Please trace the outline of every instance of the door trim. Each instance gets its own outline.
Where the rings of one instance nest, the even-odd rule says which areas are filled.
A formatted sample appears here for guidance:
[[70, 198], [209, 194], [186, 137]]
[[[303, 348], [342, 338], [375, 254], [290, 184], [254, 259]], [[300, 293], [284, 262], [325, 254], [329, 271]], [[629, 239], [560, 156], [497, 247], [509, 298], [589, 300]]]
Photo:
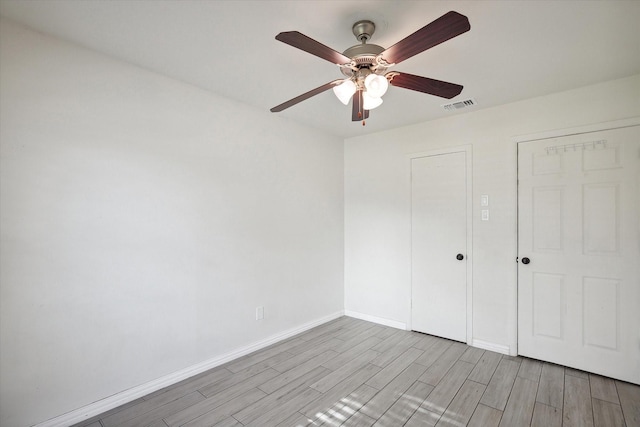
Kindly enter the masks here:
[[527, 142], [558, 137], [562, 137], [614, 129], [629, 127], [640, 125], [640, 116], [624, 119], [574, 127], [569, 128], [565, 128], [515, 136], [511, 138], [513, 143]]
[[[516, 234], [515, 245], [516, 251], [515, 260], [519, 257], [518, 251], [519, 245], [519, 227], [518, 220], [519, 216], [518, 212], [519, 206], [518, 202], [519, 198], [519, 187], [518, 183], [519, 173], [518, 167], [519, 143], [523, 143], [568, 136], [584, 134], [609, 130], [636, 126], [640, 126], [640, 116], [611, 121], [593, 124], [583, 125], [575, 127], [552, 130], [511, 137], [511, 142], [516, 145], [515, 156], [516, 173], [515, 190]], [[511, 355], [515, 356], [519, 354], [518, 342], [519, 316], [518, 297], [519, 291], [518, 274], [519, 264], [516, 264], [515, 275], [516, 291], [513, 296], [511, 314], [512, 318], [516, 319], [513, 332], [514, 340], [511, 344]]]
[[474, 215], [473, 208], [472, 149], [472, 144], [465, 145], [406, 154], [406, 179], [408, 191], [407, 194], [409, 218], [409, 248], [410, 260], [409, 264], [410, 290], [410, 296], [408, 304], [407, 329], [412, 331], [412, 315], [413, 285], [411, 277], [412, 241], [412, 226], [411, 221], [412, 203], [411, 193], [412, 189], [411, 168], [411, 164], [412, 160], [417, 158], [465, 152], [467, 201], [466, 199], [467, 217], [467, 232], [466, 241], [467, 251], [466, 256], [467, 260], [466, 283], [467, 290], [466, 295], [466, 343], [471, 345], [473, 341], [473, 287], [472, 283], [473, 273], [472, 239], [473, 233], [473, 219]]

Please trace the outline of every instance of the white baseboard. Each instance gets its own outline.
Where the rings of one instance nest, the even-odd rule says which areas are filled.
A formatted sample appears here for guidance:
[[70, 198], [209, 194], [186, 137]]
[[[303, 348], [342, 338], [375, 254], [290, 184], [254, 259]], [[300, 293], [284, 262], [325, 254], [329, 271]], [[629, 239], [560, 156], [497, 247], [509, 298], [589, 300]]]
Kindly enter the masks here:
[[407, 324], [402, 322], [397, 321], [383, 318], [370, 315], [349, 310], [345, 310], [344, 315], [355, 318], [368, 321], [379, 324], [399, 329], [407, 330]]
[[218, 366], [278, 342], [340, 317], [344, 315], [344, 311], [340, 311], [271, 336], [233, 351], [205, 361], [133, 388], [124, 391], [36, 425], [35, 427], [64, 427], [75, 424], [132, 401], [136, 399]]
[[471, 344], [474, 348], [475, 347], [507, 355], [511, 354], [510, 353], [510, 347], [493, 343], [488, 342], [474, 339]]

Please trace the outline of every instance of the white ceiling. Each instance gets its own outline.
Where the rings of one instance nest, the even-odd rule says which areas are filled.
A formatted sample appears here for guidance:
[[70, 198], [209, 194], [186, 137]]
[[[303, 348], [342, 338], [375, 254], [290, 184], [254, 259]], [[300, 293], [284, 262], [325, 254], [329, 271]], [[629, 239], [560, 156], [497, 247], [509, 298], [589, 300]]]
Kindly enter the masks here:
[[[38, 30], [57, 36], [244, 103], [266, 112], [273, 106], [342, 76], [335, 65], [275, 40], [275, 35], [282, 31], [296, 30], [340, 52], [357, 43], [351, 31], [352, 24], [359, 19], [372, 19], [378, 27], [370, 43], [388, 47], [450, 10], [466, 15], [471, 23], [470, 31], [405, 61], [390, 69], [465, 85], [463, 92], [451, 101], [473, 98], [484, 108], [640, 73], [640, 1], [315, 1], [65, 0], [0, 0], [0, 14]], [[384, 105], [372, 111], [365, 127], [351, 120], [350, 106], [343, 106], [329, 90], [279, 113], [272, 113], [275, 120], [285, 117], [345, 138], [461, 113], [444, 111], [440, 105], [450, 101], [417, 92], [391, 87], [384, 97]]]

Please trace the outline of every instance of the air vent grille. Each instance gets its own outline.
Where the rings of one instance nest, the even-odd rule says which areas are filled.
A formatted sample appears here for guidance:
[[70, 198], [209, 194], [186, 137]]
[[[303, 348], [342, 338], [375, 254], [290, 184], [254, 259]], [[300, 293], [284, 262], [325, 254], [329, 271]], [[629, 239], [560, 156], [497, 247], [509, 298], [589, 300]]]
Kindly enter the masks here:
[[477, 105], [477, 101], [473, 98], [469, 98], [469, 99], [464, 100], [442, 105], [442, 106], [445, 110], [452, 111], [458, 110], [464, 108]]

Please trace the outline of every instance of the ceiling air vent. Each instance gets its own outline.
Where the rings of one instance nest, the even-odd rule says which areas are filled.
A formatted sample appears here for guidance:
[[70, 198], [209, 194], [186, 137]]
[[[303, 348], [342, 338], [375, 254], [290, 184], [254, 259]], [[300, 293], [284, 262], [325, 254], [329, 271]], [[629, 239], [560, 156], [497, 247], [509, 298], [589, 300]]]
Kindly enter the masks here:
[[457, 110], [468, 107], [477, 105], [477, 101], [473, 98], [472, 98], [464, 100], [448, 104], [443, 104], [442, 106], [445, 110], [449, 110], [452, 111]]

